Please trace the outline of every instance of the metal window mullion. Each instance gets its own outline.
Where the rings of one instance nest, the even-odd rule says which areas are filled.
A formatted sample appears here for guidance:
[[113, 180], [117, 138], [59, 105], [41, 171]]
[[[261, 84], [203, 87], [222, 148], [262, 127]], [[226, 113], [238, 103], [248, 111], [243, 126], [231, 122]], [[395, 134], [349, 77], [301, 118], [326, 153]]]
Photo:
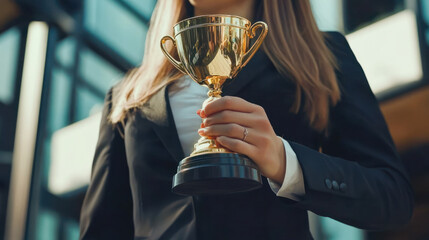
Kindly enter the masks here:
[[83, 11], [80, 11], [80, 12], [76, 14], [76, 31], [75, 33], [76, 43], [74, 55], [74, 60], [72, 68], [73, 70], [71, 76], [72, 76], [70, 100], [69, 119], [69, 123], [67, 124], [70, 124], [76, 121], [76, 116], [75, 118], [76, 113], [77, 99], [77, 92], [78, 80], [79, 82], [78, 76], [80, 60], [80, 54], [82, 49], [83, 43], [83, 33], [82, 31], [84, 27], [83, 26]]
[[87, 47], [93, 51], [106, 60], [121, 71], [126, 72], [134, 67], [134, 64], [122, 56], [122, 55], [115, 51], [91, 32], [86, 30], [83, 30], [83, 39]]

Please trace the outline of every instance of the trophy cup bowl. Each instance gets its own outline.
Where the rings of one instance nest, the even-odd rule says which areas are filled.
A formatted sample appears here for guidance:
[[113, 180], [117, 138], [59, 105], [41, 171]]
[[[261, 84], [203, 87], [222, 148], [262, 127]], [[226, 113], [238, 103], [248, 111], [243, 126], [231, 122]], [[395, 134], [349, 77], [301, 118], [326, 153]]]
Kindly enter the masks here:
[[[203, 107], [212, 101], [221, 98], [222, 87], [225, 82], [234, 78], [249, 61], [260, 47], [269, 30], [265, 22], [257, 22], [252, 25], [250, 21], [242, 17], [229, 15], [208, 15], [189, 18], [177, 23], [174, 27], [174, 38], [170, 36], [164, 36], [161, 40], [161, 49], [169, 61], [178, 69], [189, 76], [197, 83], [208, 87], [208, 98], [203, 102]], [[194, 150], [191, 155], [179, 162], [178, 169], [173, 179], [172, 192], [182, 195], [203, 195], [226, 194], [250, 191], [262, 187], [262, 181], [260, 173], [255, 163], [245, 155], [236, 153], [217, 145], [215, 139], [201, 137], [194, 146]], [[165, 45], [166, 41], [172, 41], [180, 60], [177, 60], [170, 55]], [[254, 38], [259, 27], [261, 30], [259, 36], [251, 47], [250, 39]]]

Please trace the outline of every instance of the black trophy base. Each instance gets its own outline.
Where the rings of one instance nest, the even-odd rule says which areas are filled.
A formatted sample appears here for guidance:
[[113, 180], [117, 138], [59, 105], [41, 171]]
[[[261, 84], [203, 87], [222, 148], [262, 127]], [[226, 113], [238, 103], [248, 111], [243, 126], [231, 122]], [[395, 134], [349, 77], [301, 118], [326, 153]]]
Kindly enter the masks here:
[[191, 156], [184, 159], [179, 163], [178, 170], [173, 179], [173, 184], [172, 191], [177, 194], [189, 196], [192, 195], [218, 195], [245, 192], [257, 189], [262, 186], [262, 179], [256, 165], [247, 156], [235, 153], [210, 153], [195, 156]]

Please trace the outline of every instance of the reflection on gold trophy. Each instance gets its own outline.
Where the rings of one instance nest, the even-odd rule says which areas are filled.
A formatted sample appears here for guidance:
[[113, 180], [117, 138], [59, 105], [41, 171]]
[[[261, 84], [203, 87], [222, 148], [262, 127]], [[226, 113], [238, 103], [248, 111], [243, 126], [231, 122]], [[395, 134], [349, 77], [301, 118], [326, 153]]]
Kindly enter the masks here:
[[[174, 26], [174, 38], [165, 35], [161, 40], [161, 49], [165, 55], [175, 67], [192, 78], [196, 83], [208, 87], [208, 98], [203, 102], [203, 107], [210, 102], [221, 97], [223, 84], [229, 79], [233, 79], [255, 54], [268, 32], [268, 26], [263, 22], [257, 22], [252, 25], [247, 19], [238, 16], [224, 15], [212, 15], [208, 16], [201, 16], [185, 19]], [[255, 164], [246, 156], [232, 152], [217, 145], [214, 139], [201, 137], [195, 145], [191, 155], [179, 162], [178, 171], [173, 180], [173, 192], [184, 195], [223, 194], [249, 191], [260, 187], [262, 183], [260, 174]], [[166, 49], [165, 44], [168, 40], [172, 41], [177, 50], [180, 61], [173, 58]], [[255, 37], [256, 31], [259, 27], [261, 30], [259, 36], [251, 48], [249, 40]]]

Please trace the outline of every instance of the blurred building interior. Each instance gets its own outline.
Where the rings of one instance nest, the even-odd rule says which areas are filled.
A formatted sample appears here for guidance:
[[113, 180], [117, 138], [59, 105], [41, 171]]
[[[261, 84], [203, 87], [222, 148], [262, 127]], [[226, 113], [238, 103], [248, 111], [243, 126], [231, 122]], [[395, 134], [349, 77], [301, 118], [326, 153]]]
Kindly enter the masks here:
[[[144, 54], [145, 37], [156, 0], [0, 0], [0, 239], [73, 240], [79, 237], [79, 212], [89, 179], [100, 119], [100, 112], [106, 92], [131, 68], [139, 65]], [[379, 101], [395, 142], [411, 178], [416, 197], [416, 206], [411, 223], [401, 229], [379, 232], [367, 232], [347, 226], [330, 219], [309, 215], [315, 239], [351, 239], [362, 240], [429, 239], [429, 126], [429, 15], [429, 0], [312, 0], [315, 16], [322, 31], [340, 31], [346, 35], [366, 73], [370, 84]]]

